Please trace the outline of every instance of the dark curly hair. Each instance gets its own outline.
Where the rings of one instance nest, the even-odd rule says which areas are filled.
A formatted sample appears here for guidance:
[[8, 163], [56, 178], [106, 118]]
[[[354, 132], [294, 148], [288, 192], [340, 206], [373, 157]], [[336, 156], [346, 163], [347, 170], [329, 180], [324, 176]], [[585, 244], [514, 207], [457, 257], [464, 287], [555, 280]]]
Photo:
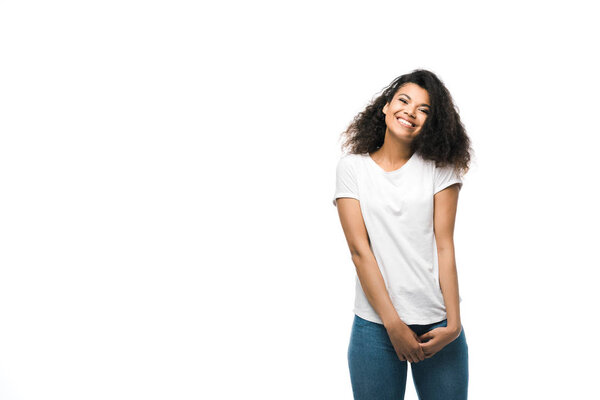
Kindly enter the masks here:
[[385, 104], [391, 102], [398, 89], [405, 83], [414, 83], [427, 91], [430, 99], [430, 111], [419, 133], [411, 142], [411, 152], [418, 152], [424, 159], [433, 160], [439, 168], [451, 164], [461, 176], [468, 171], [471, 159], [471, 142], [461, 121], [457, 109], [449, 92], [441, 80], [432, 72], [422, 69], [415, 69], [410, 73], [397, 77], [361, 112], [355, 116], [352, 122], [342, 134], [345, 139], [342, 145], [342, 151], [355, 154], [363, 154], [372, 152], [383, 146], [386, 129], [385, 116], [382, 110]]

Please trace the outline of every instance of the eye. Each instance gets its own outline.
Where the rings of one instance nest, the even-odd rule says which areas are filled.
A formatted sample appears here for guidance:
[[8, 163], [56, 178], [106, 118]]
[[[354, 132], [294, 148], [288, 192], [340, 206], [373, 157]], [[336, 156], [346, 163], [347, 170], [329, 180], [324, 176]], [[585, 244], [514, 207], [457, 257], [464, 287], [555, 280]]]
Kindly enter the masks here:
[[405, 99], [401, 98], [399, 98], [400, 101], [406, 104], [408, 104], [408, 103]]
[[429, 114], [429, 110], [425, 109], [423, 109], [419, 110], [426, 114]]

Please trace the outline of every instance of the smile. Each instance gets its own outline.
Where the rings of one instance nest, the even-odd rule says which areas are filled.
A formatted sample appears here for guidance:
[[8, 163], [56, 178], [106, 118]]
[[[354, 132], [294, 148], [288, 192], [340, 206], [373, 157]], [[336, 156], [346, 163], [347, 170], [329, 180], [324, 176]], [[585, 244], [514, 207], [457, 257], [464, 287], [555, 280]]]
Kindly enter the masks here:
[[408, 121], [402, 118], [398, 117], [397, 120], [399, 123], [407, 127], [411, 127], [411, 128], [415, 127], [415, 125]]

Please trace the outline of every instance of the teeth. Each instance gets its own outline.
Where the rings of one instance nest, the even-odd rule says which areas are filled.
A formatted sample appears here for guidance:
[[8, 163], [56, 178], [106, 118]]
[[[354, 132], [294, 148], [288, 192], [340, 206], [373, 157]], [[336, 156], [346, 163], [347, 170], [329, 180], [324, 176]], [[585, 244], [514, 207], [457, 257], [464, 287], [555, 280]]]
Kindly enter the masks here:
[[413, 127], [415, 126], [411, 123], [401, 118], [397, 118], [398, 121], [402, 124], [408, 127]]

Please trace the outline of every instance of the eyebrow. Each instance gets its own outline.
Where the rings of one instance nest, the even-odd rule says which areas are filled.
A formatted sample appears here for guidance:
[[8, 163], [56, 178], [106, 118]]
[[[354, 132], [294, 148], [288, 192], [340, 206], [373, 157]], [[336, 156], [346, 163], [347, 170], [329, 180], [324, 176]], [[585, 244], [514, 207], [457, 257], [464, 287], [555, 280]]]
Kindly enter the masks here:
[[[410, 96], [406, 94], [401, 93], [400, 96], [402, 96], [402, 95], [407, 97], [410, 100], [412, 100]], [[425, 106], [431, 108], [430, 105], [429, 105], [425, 103], [424, 103], [419, 106]]]

